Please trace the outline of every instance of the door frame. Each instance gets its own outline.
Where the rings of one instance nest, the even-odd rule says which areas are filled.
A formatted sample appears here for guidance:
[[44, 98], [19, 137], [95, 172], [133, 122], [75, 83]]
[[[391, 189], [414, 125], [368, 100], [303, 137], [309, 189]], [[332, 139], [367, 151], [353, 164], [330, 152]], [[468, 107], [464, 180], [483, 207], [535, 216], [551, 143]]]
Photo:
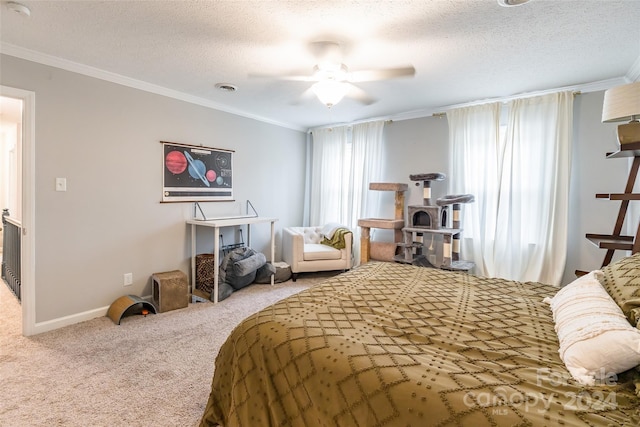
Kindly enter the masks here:
[[21, 283], [22, 335], [27, 336], [36, 334], [36, 301], [35, 278], [35, 171], [35, 92], [0, 85], [0, 96], [23, 100], [22, 125], [22, 208], [21, 265]]

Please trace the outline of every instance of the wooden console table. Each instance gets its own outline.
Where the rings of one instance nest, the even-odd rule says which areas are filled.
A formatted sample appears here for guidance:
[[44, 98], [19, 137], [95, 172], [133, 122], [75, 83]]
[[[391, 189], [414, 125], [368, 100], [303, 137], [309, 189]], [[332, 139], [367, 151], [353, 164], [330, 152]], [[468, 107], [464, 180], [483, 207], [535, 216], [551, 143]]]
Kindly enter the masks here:
[[[220, 228], [247, 225], [247, 246], [250, 246], [251, 241], [250, 226], [253, 224], [271, 222], [270, 255], [272, 265], [275, 259], [275, 242], [274, 238], [275, 230], [275, 222], [279, 219], [268, 217], [251, 216], [247, 217], [201, 220], [193, 219], [185, 221], [191, 226], [191, 290], [192, 296], [196, 285], [196, 230], [197, 226], [213, 228], [214, 234], [214, 261], [215, 265], [214, 272], [214, 288], [213, 292], [214, 296], [213, 302], [218, 303], [218, 294], [219, 272]], [[271, 285], [275, 284], [273, 274], [271, 277]]]

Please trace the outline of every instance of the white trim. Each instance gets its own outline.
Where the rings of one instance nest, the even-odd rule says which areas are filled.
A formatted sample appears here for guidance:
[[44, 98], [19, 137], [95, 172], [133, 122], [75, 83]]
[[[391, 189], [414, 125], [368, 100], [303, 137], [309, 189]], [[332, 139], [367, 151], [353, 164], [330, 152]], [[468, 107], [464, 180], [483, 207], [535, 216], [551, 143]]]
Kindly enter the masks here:
[[[619, 77], [610, 79], [588, 83], [568, 86], [557, 88], [538, 91], [522, 93], [504, 97], [483, 99], [465, 103], [449, 105], [438, 108], [439, 109], [429, 111], [429, 114], [436, 114], [447, 110], [485, 104], [493, 102], [500, 102], [505, 103], [513, 100], [545, 95], [558, 92], [569, 91], [584, 93], [606, 90], [612, 87], [626, 83], [625, 77]], [[418, 111], [411, 113], [407, 113], [409, 116], [392, 117], [393, 120], [404, 120], [408, 118], [417, 118], [412, 116], [420, 113]], [[426, 115], [425, 113], [422, 117]]]
[[[108, 310], [111, 306], [107, 306], [57, 318], [42, 322], [36, 323], [34, 326], [34, 331], [32, 335], [50, 331], [67, 326], [94, 319], [95, 318], [107, 316]], [[145, 296], [140, 297], [146, 301], [152, 301], [152, 295], [145, 295]], [[155, 313], [159, 314], [160, 312]]]
[[219, 103], [196, 96], [114, 73], [42, 53], [3, 42], [0, 46], [0, 53], [26, 60], [58, 68], [129, 87], [179, 100], [193, 104], [225, 112], [258, 121], [290, 129], [304, 132], [306, 129], [292, 124], [277, 121], [244, 112]]
[[[38, 334], [71, 325], [101, 317], [106, 317], [110, 306], [106, 306], [82, 312], [57, 318], [42, 322], [36, 323], [34, 329], [34, 334]], [[150, 294], [140, 297], [146, 301], [151, 301], [152, 297]], [[159, 314], [160, 312], [155, 313]]]
[[23, 128], [22, 139], [22, 216], [21, 265], [21, 287], [22, 331], [25, 336], [34, 335], [36, 328], [36, 314], [35, 265], [36, 261], [35, 238], [35, 112], [35, 93], [15, 88], [0, 85], [0, 95], [23, 100], [23, 111], [22, 124]]
[[633, 82], [640, 81], [640, 56], [639, 56], [632, 65], [629, 69], [625, 77], [630, 81], [628, 82]]
[[54, 319], [37, 323], [34, 326], [32, 335], [50, 331], [67, 326], [100, 317], [106, 316], [109, 306], [103, 307]]

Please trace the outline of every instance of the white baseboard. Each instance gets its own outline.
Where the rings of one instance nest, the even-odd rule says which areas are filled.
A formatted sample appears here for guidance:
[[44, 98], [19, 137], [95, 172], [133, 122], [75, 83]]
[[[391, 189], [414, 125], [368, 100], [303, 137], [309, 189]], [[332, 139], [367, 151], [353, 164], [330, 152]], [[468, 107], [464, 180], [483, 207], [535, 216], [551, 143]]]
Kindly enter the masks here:
[[37, 334], [53, 330], [99, 317], [106, 316], [109, 306], [87, 311], [42, 322], [35, 322], [33, 334]]
[[[36, 322], [33, 333], [33, 335], [50, 331], [99, 317], [106, 316], [109, 308], [109, 306], [99, 308], [75, 314], [54, 319], [42, 322]], [[151, 295], [146, 296], [141, 297], [149, 302], [151, 299]]]

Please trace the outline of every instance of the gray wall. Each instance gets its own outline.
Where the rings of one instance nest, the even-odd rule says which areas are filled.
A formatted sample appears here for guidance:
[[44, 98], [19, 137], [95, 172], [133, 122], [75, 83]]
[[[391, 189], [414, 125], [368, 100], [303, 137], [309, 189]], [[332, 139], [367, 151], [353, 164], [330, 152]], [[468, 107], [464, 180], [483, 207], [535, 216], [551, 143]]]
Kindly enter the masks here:
[[[384, 150], [385, 161], [384, 177], [392, 182], [404, 182], [409, 184], [409, 192], [405, 193], [406, 205], [423, 205], [423, 187], [422, 182], [414, 182], [409, 180], [409, 175], [436, 172], [444, 173], [448, 178], [449, 174], [448, 126], [446, 117], [427, 117], [423, 118], [388, 123], [385, 127], [385, 134], [386, 142]], [[432, 198], [437, 198], [447, 194], [448, 180], [432, 183]], [[388, 194], [391, 203], [388, 205], [392, 216], [394, 207], [392, 194]]]
[[[2, 85], [35, 92], [36, 220], [36, 259], [35, 274], [36, 322], [43, 322], [105, 307], [122, 294], [149, 295], [151, 273], [178, 269], [189, 272], [190, 232], [184, 221], [193, 215], [192, 203], [160, 203], [162, 180], [162, 146], [159, 141], [168, 141], [230, 149], [234, 150], [235, 202], [217, 202], [202, 205], [209, 215], [239, 213], [249, 199], [262, 216], [277, 216], [277, 255], [279, 259], [281, 227], [302, 222], [305, 133], [233, 115], [85, 76], [3, 55], [0, 72]], [[252, 246], [268, 254], [269, 223], [252, 227]], [[210, 243], [199, 245], [199, 252], [212, 250], [213, 241], [211, 232], [198, 241]], [[66, 177], [67, 192], [54, 192], [55, 177]], [[129, 287], [123, 287], [123, 273], [133, 273], [134, 283]], [[232, 243], [234, 235], [228, 232], [224, 243]]]
[[[603, 91], [576, 96], [574, 104], [574, 137], [570, 197], [567, 264], [564, 275], [563, 284], [575, 279], [574, 270], [590, 271], [601, 267], [606, 251], [598, 248], [585, 238], [585, 233], [612, 234], [621, 202], [595, 198], [595, 193], [623, 193], [626, 184], [630, 163], [629, 159], [606, 159], [606, 153], [617, 150], [616, 124], [601, 123]], [[626, 255], [624, 251], [617, 251], [614, 260]], [[633, 220], [632, 224], [637, 224], [637, 220]], [[630, 214], [625, 221], [629, 222]]]
[[[391, 122], [386, 122], [384, 132], [385, 144], [383, 148], [384, 167], [383, 172], [383, 182], [408, 183], [408, 190], [405, 194], [405, 206], [423, 204], [423, 189], [422, 182], [417, 183], [409, 180], [409, 175], [414, 174], [437, 172], [449, 175], [448, 128], [446, 117], [427, 117], [415, 119]], [[378, 217], [385, 218], [393, 218], [395, 211], [395, 193], [385, 191], [380, 194], [381, 205]], [[371, 239], [375, 241], [386, 241], [390, 242], [394, 240], [393, 231], [380, 229], [371, 229]], [[436, 198], [447, 194], [447, 180], [432, 183], [432, 197]], [[405, 208], [405, 221], [407, 214]]]

